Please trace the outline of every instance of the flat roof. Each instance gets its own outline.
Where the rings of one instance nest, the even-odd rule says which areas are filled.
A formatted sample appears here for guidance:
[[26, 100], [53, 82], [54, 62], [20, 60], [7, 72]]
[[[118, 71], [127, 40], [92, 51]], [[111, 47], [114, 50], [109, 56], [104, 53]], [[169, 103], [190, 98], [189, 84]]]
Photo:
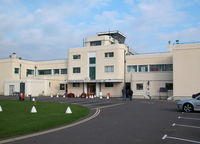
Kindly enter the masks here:
[[115, 39], [117, 39], [119, 43], [123, 43], [124, 44], [126, 37], [124, 34], [117, 30], [116, 31], [112, 31], [102, 32], [98, 32], [97, 35], [99, 36], [108, 35], [114, 38]]

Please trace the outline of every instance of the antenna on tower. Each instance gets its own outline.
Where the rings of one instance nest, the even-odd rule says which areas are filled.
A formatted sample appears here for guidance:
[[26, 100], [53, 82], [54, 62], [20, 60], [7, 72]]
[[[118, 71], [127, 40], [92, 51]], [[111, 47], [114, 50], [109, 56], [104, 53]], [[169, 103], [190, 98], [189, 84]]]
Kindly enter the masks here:
[[83, 48], [85, 45], [85, 38], [83, 38]]

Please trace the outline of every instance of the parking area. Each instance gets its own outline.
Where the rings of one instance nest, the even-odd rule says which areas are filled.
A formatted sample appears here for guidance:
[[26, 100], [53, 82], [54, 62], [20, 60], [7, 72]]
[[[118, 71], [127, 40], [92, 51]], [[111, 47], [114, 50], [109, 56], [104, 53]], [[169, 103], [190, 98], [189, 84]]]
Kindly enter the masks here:
[[[176, 103], [172, 101], [151, 100], [139, 99], [135, 99], [132, 101], [127, 100], [123, 102], [121, 98], [102, 99], [96, 98], [92, 99], [78, 98], [74, 98], [52, 97], [38, 97], [35, 101], [46, 101], [66, 103], [77, 104], [83, 105], [88, 107], [92, 109], [99, 108], [101, 111], [99, 115], [95, 118], [87, 122], [80, 125], [52, 133], [47, 134], [29, 138], [18, 141], [11, 143], [18, 144], [27, 144], [25, 143], [34, 144], [38, 144], [47, 143], [51, 144], [58, 143], [62, 144], [67, 143], [80, 144], [78, 143], [87, 144], [97, 144], [112, 143], [119, 144], [123, 143], [130, 144], [156, 144], [154, 143], [163, 144], [179, 144], [200, 143], [200, 113], [198, 112], [188, 113], [184, 113], [177, 110]], [[7, 97], [7, 99], [15, 99], [12, 97]], [[1, 97], [0, 97], [0, 99], [6, 99]]]
[[[119, 105], [124, 104], [124, 101], [122, 101], [122, 98], [108, 98], [110, 99], [105, 98], [105, 97], [101, 99], [99, 98], [91, 98], [93, 99], [89, 98], [88, 99], [84, 98], [74, 98], [58, 97], [35, 97], [35, 100], [38, 101], [42, 101], [55, 102], [66, 103], [82, 105], [83, 106], [91, 108], [89, 109], [101, 108], [105, 108]], [[0, 96], [0, 99], [5, 99], [16, 100], [14, 99], [18, 100], [18, 97], [8, 96], [4, 97], [6, 96]], [[28, 97], [26, 97], [25, 100], [30, 100], [30, 98]], [[127, 100], [128, 102], [128, 99]]]
[[43, 101], [58, 102], [65, 103], [76, 104], [91, 108], [91, 109], [100, 108], [104, 108], [113, 106], [118, 105], [124, 104], [122, 100], [120, 99], [122, 98], [108, 98], [110, 99], [102, 98], [103, 99], [97, 98], [91, 98], [93, 99], [89, 98], [90, 99], [82, 98], [68, 98], [58, 97], [60, 98], [54, 97], [39, 97], [35, 99], [38, 100]]
[[175, 121], [172, 124], [171, 122], [170, 128], [165, 132], [167, 133], [163, 135], [162, 139], [168, 144], [181, 144], [196, 143], [200, 143], [200, 113], [198, 112], [187, 113], [183, 112], [179, 112], [179, 114]]

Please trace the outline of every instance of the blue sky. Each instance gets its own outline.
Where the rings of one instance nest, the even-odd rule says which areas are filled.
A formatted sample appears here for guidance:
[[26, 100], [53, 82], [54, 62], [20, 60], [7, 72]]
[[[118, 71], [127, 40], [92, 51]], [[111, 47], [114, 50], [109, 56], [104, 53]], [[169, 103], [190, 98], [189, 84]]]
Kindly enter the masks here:
[[167, 44], [169, 40], [174, 41], [178, 39], [183, 42], [200, 41], [200, 0], [83, 0], [0, 0], [0, 58], [6, 58], [13, 52], [25, 59], [36, 60], [63, 59], [67, 58], [67, 52], [68, 48], [81, 47], [82, 43], [84, 37], [93, 36], [98, 32], [102, 32], [110, 30], [119, 30], [127, 36], [126, 43], [128, 45], [138, 53], [167, 52]]

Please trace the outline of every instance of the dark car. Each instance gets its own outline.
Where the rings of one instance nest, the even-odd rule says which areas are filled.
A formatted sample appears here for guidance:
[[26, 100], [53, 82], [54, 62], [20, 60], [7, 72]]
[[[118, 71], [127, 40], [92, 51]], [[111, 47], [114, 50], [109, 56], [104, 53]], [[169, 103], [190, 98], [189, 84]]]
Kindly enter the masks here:
[[200, 93], [195, 93], [197, 94], [193, 94], [192, 97], [193, 98], [195, 98], [200, 95]]
[[74, 98], [75, 97], [74, 93], [68, 93], [67, 96], [69, 98]]

